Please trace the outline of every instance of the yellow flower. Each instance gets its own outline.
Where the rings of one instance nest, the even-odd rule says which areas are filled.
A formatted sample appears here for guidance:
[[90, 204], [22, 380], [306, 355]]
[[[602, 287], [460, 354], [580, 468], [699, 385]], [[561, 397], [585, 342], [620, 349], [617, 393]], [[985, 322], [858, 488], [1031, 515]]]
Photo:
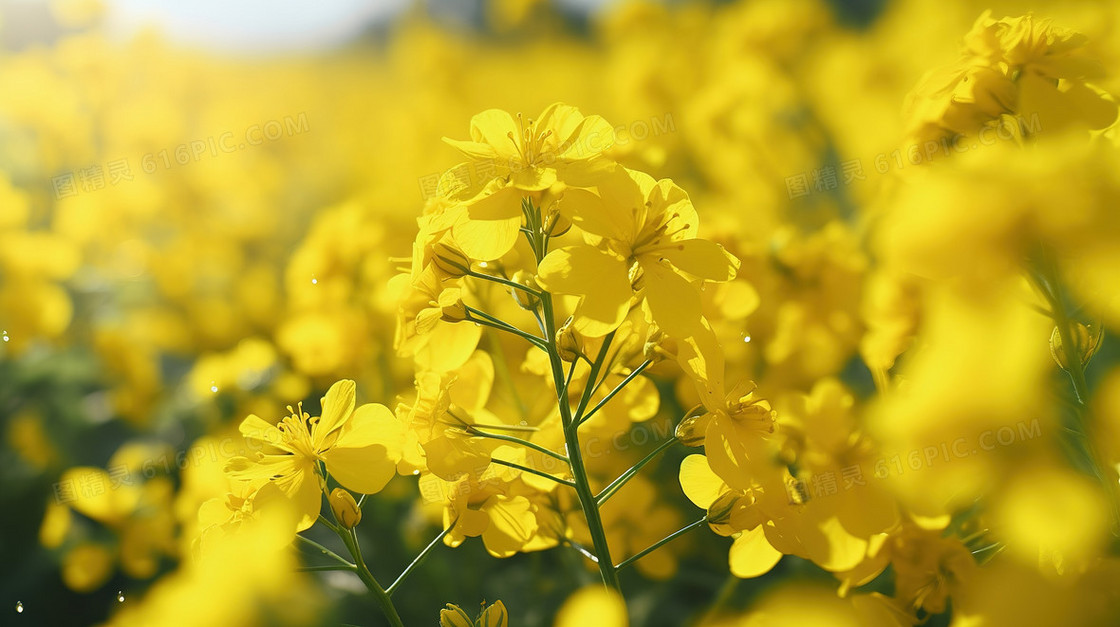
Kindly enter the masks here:
[[565, 176], [584, 177], [607, 160], [600, 158], [601, 153], [614, 143], [614, 130], [602, 117], [584, 116], [575, 107], [556, 103], [546, 108], [536, 120], [518, 115], [516, 120], [507, 112], [491, 108], [472, 117], [470, 141], [460, 141], [444, 138], [445, 142], [459, 150], [476, 164], [476, 171], [484, 168], [494, 173], [491, 178], [455, 191], [463, 197], [457, 206], [466, 208], [466, 216], [453, 226], [452, 235], [465, 252], [473, 258], [481, 260], [497, 259], [509, 251], [517, 240], [522, 218], [522, 198], [540, 194], [562, 180]]
[[740, 262], [716, 243], [696, 238], [698, 217], [686, 192], [667, 179], [656, 181], [646, 174], [617, 167], [593, 189], [568, 189], [560, 202], [560, 210], [585, 232], [589, 245], [568, 246], [549, 253], [539, 265], [537, 282], [548, 291], [582, 297], [575, 311], [575, 330], [591, 337], [603, 336], [619, 326], [630, 309], [631, 298], [636, 292], [648, 306], [649, 317], [669, 335], [680, 337], [691, 335], [700, 325], [702, 302], [691, 278], [722, 282], [734, 278]]
[[726, 392], [724, 377], [724, 357], [718, 339], [706, 324], [702, 330], [680, 345], [678, 357], [682, 370], [694, 380], [698, 390], [702, 406], [691, 411], [678, 427], [676, 436], [688, 445], [697, 446], [702, 442], [715, 472], [733, 488], [742, 490], [750, 487], [754, 474], [766, 469], [770, 448], [769, 437], [775, 429], [775, 414], [768, 401], [757, 397], [754, 383], [742, 382]]
[[471, 356], [481, 337], [481, 327], [474, 324], [457, 324], [455, 318], [463, 314], [462, 289], [451, 282], [442, 281], [436, 264], [430, 264], [419, 272], [414, 282], [409, 283], [409, 274], [398, 274], [393, 280], [400, 292], [395, 341], [395, 347], [400, 354], [414, 357], [418, 367], [442, 372], [458, 368]]
[[908, 98], [907, 108], [910, 121], [910, 141], [919, 146], [949, 136], [975, 133], [985, 126], [1006, 124], [1003, 114], [1019, 114], [1019, 131], [1036, 128], [1049, 135], [1068, 128], [1102, 129], [1113, 123], [1117, 116], [1117, 104], [1086, 80], [1103, 74], [1101, 64], [1087, 54], [1087, 38], [1079, 33], [1054, 27], [1046, 20], [1036, 20], [1032, 15], [994, 20], [986, 10], [965, 37], [965, 48], [961, 57], [952, 65], [930, 71]]
[[391, 411], [379, 404], [365, 404], [355, 409], [355, 383], [349, 379], [333, 384], [322, 400], [322, 416], [313, 418], [299, 408], [275, 426], [252, 414], [240, 424], [240, 432], [249, 442], [265, 448], [268, 452], [259, 454], [255, 460], [242, 457], [232, 459], [226, 468], [236, 479], [273, 482], [295, 503], [300, 516], [296, 531], [311, 527], [320, 512], [324, 478], [319, 474], [318, 463], [322, 462], [331, 476], [348, 489], [367, 494], [379, 492], [395, 473], [396, 465], [401, 456], [403, 429]]
[[576, 107], [555, 102], [546, 108], [537, 119], [524, 119], [519, 112], [516, 120], [508, 112], [491, 109], [475, 115], [471, 122], [471, 141], [459, 141], [444, 137], [444, 141], [474, 161], [492, 161], [496, 169], [494, 179], [502, 179], [516, 189], [527, 191], [541, 191], [553, 185], [565, 169], [595, 159], [614, 142], [614, 130], [604, 119], [596, 115], [584, 117]]

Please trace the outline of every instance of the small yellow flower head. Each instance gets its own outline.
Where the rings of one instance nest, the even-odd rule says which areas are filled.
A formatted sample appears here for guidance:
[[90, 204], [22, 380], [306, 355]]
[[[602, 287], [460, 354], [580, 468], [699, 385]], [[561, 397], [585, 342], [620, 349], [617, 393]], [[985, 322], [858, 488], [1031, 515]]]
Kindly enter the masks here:
[[1075, 347], [1068, 351], [1064, 349], [1059, 329], [1055, 327], [1052, 332], [1050, 339], [1050, 349], [1055, 362], [1064, 370], [1069, 370], [1068, 353], [1078, 354], [1082, 367], [1087, 365], [1092, 357], [1099, 349], [1103, 340], [1103, 329], [1099, 324], [1095, 330], [1092, 326], [1079, 323], [1075, 323], [1072, 330], [1072, 339]]
[[335, 488], [331, 493], [329, 499], [330, 506], [336, 520], [346, 529], [351, 529], [357, 526], [360, 522], [362, 518], [362, 512], [352, 494], [346, 490], [341, 488]]
[[557, 336], [556, 341], [559, 354], [562, 359], [567, 362], [574, 362], [579, 356], [583, 354], [582, 339], [573, 328], [573, 322], [570, 317], [561, 328], [557, 332]]
[[[516, 303], [522, 308], [529, 311], [535, 311], [540, 305], [540, 299], [537, 297], [523, 290], [511, 288], [513, 297]], [[518, 270], [512, 277], [512, 281], [520, 285], [536, 290], [540, 289], [532, 275], [522, 270]]]
[[459, 278], [468, 274], [471, 268], [471, 259], [458, 248], [444, 241], [438, 241], [432, 245], [432, 262], [438, 270], [449, 278]]

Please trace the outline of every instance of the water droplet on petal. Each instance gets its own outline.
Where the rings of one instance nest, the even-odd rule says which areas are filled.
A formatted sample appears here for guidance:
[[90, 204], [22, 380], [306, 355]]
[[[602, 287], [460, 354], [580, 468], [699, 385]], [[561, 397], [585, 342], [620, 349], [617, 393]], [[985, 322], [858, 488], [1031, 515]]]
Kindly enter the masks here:
[[313, 285], [317, 285], [318, 281], [317, 278], [313, 277], [312, 276], [311, 282]]
[[117, 598], [118, 602], [122, 602], [126, 599], [125, 598], [123, 594], [123, 591], [118, 591], [118, 593]]
[[218, 386], [216, 386], [215, 382], [211, 381], [210, 391], [213, 393], [217, 393], [219, 389]]
[[[24, 609], [22, 602], [17, 601], [16, 606], [15, 608], [17, 613], [21, 613], [25, 610]], [[7, 341], [7, 339], [5, 336], [5, 341]]]
[[4, 342], [9, 342], [10, 338], [7, 332], [8, 331], [3, 331], [2, 334], [2, 338]]
[[414, 470], [411, 474], [415, 476], [420, 474], [420, 471], [418, 470]]
[[477, 264], [482, 268], [487, 268], [488, 266], [487, 262], [483, 261], [482, 261]]
[[748, 334], [744, 334], [743, 339], [743, 340], [745, 343], [749, 343], [751, 340], [751, 336]]

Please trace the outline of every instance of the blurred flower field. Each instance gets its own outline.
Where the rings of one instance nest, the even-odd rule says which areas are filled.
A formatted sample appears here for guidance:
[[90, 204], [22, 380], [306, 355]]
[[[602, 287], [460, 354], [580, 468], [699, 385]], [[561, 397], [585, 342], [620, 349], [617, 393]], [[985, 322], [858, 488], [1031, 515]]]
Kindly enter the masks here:
[[97, 2], [51, 2], [52, 36], [17, 44], [23, 25], [0, 10], [0, 542], [2, 625], [439, 625], [451, 627], [1120, 625], [1120, 140], [1115, 93], [1120, 93], [1120, 6], [1099, 2], [762, 0], [606, 3], [590, 13], [541, 0], [475, 2], [469, 18], [449, 19], [442, 2], [420, 3], [328, 50], [237, 54], [179, 44], [156, 30], [114, 35]]

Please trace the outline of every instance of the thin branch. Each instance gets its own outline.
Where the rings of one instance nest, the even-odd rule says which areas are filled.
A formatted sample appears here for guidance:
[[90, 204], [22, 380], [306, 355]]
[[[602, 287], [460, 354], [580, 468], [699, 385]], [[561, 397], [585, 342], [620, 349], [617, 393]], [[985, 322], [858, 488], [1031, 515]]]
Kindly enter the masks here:
[[468, 425], [466, 429], [468, 434], [517, 444], [531, 449], [559, 460], [565, 463], [569, 462], [568, 457], [539, 445], [517, 437], [480, 431], [472, 425]]
[[524, 331], [508, 323], [470, 306], [464, 306], [468, 313], [467, 320], [510, 333], [519, 337], [544, 350], [545, 346], [544, 341], [540, 338]]
[[469, 271], [468, 276], [494, 282], [512, 288], [521, 290], [535, 297], [540, 298], [541, 292], [503, 277], [479, 273], [474, 271]]
[[347, 565], [343, 565], [308, 566], [300, 567], [296, 571], [304, 572], [342, 571], [355, 572], [357, 568], [356, 565], [351, 564]]
[[581, 419], [579, 424], [582, 424], [588, 420], [605, 405], [627, 385], [653, 363], [652, 360], [646, 360], [630, 373], [613, 389], [602, 399]]
[[665, 544], [695, 528], [699, 527], [706, 522], [706, 516], [673, 533], [640, 552], [625, 560], [615, 567], [618, 571], [655, 550]]
[[575, 483], [571, 481], [560, 478], [544, 472], [521, 465], [516, 463], [498, 459], [491, 459], [491, 462], [512, 468], [548, 479], [569, 487], [575, 487]]
[[385, 590], [387, 595], [391, 596], [398, 587], [415, 568], [419, 566], [433, 548], [454, 528], [457, 523], [458, 519], [451, 522], [451, 524], [432, 540], [402, 572], [392, 584]]
[[602, 490], [600, 494], [596, 497], [596, 502], [600, 507], [646, 465], [655, 458], [663, 451], [670, 447], [677, 441], [676, 438], [671, 438], [661, 444], [640, 461], [627, 470], [610, 484]]
[[356, 566], [336, 553], [322, 545], [301, 535], [296, 534], [296, 539], [302, 541], [317, 550], [324, 555], [328, 556], [349, 567], [354, 568]]
[[586, 383], [576, 410], [573, 415], [571, 425], [577, 426], [582, 420], [584, 413], [596, 386], [596, 382], [600, 371], [609, 349], [615, 335], [614, 330], [604, 337], [602, 346], [592, 366]]

